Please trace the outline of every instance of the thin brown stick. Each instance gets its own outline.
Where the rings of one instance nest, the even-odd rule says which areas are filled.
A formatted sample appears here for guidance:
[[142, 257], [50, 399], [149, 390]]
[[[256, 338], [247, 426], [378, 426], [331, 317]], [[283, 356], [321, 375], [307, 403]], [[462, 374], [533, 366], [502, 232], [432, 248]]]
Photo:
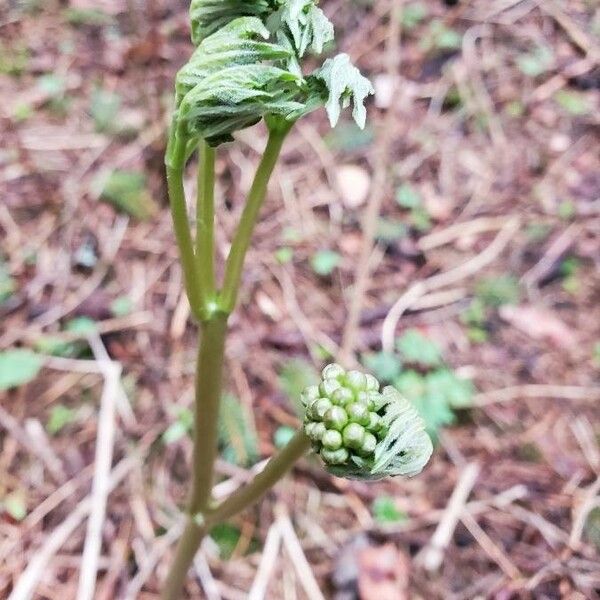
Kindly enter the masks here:
[[522, 576], [519, 570], [498, 545], [490, 538], [473, 517], [472, 515], [464, 510], [459, 518], [487, 555], [494, 560], [506, 575], [513, 580], [520, 579]]
[[[82, 521], [86, 518], [93, 506], [92, 495], [83, 499], [70, 514], [45, 540], [43, 544], [28, 561], [27, 567], [22, 573], [8, 599], [9, 600], [30, 600], [33, 596], [38, 583], [46, 572], [49, 562], [62, 546], [73, 534]], [[112, 491], [128, 474], [139, 462], [139, 455], [124, 459], [114, 468], [108, 481], [108, 491]]]
[[485, 250], [473, 258], [450, 270], [415, 283], [397, 300], [388, 313], [383, 323], [381, 336], [383, 350], [389, 352], [393, 351], [395, 330], [399, 320], [406, 310], [413, 306], [415, 302], [427, 293], [455, 283], [473, 275], [494, 261], [506, 247], [519, 228], [520, 222], [518, 218], [508, 220], [496, 237]]
[[78, 600], [92, 600], [94, 596], [98, 564], [101, 548], [102, 530], [106, 513], [106, 507], [109, 491], [110, 470], [112, 461], [115, 435], [116, 431], [116, 411], [117, 399], [121, 391], [120, 385], [121, 365], [111, 360], [98, 334], [90, 338], [90, 344], [104, 377], [104, 385], [100, 402], [95, 459], [95, 467], [91, 497], [92, 503], [81, 562], [81, 568], [77, 596]]
[[439, 569], [443, 561], [445, 551], [451, 540], [456, 526], [465, 507], [468, 498], [479, 474], [480, 468], [477, 463], [469, 463], [462, 472], [451, 496], [445, 511], [430, 541], [417, 556], [416, 561], [428, 571], [435, 571]]
[[278, 508], [277, 523], [281, 533], [284, 545], [298, 574], [300, 582], [308, 598], [312, 600], [325, 600], [312, 571], [287, 513], [284, 507], [281, 504]]
[[473, 405], [481, 407], [496, 403], [510, 402], [519, 398], [552, 398], [578, 401], [595, 401], [600, 399], [600, 387], [570, 386], [547, 384], [526, 384], [503, 388], [477, 394], [473, 400]]
[[281, 531], [277, 523], [271, 525], [267, 534], [261, 558], [257, 572], [248, 596], [248, 600], [263, 600], [266, 596], [268, 585], [275, 567], [278, 555], [280, 550], [282, 537]]

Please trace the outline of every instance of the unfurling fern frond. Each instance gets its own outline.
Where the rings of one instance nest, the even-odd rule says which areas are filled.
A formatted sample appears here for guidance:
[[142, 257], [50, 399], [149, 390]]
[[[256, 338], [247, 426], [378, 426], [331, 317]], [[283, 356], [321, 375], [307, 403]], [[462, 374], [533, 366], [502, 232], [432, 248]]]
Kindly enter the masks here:
[[295, 89], [299, 82], [298, 78], [287, 71], [268, 65], [255, 64], [230, 67], [209, 75], [185, 95], [180, 107], [180, 119], [186, 122], [189, 133], [199, 135], [211, 145], [216, 145], [231, 140], [234, 132], [253, 125], [267, 115], [277, 115], [286, 118], [302, 109], [303, 105], [293, 100]]
[[353, 115], [360, 127], [364, 126], [365, 118], [364, 100], [373, 90], [371, 85], [350, 62], [345, 53], [327, 61], [310, 76], [304, 77], [299, 61], [309, 49], [318, 54], [325, 44], [333, 39], [333, 27], [315, 0], [252, 0], [248, 2], [236, 2], [232, 0], [193, 0], [191, 8], [193, 39], [198, 46], [188, 62], [178, 73], [176, 81], [176, 109], [167, 158], [171, 164], [184, 164], [199, 137], [213, 147], [232, 140], [234, 132], [266, 119], [269, 126], [287, 128], [291, 122], [325, 104], [332, 126], [337, 122], [341, 109], [353, 102]]
[[192, 38], [193, 43], [197, 46], [207, 37], [233, 20], [239, 17], [252, 16], [262, 18], [266, 17], [273, 9], [274, 2], [267, 0], [192, 0], [190, 7], [190, 15]]

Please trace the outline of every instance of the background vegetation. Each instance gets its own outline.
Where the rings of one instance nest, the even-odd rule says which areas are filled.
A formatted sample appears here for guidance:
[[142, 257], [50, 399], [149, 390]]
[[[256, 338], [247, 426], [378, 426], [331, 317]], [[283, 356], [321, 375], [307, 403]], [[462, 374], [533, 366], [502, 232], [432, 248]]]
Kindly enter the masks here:
[[[299, 392], [333, 356], [358, 363], [395, 385], [419, 407], [438, 443], [432, 463], [420, 478], [368, 484], [331, 479], [307, 460], [257, 508], [212, 532], [187, 587], [191, 598], [319, 598], [377, 598], [596, 598], [600, 593], [600, 425], [600, 10], [594, 0], [326, 1], [320, 5], [336, 24], [338, 44], [376, 84], [364, 132], [347, 120], [330, 132], [324, 113], [311, 115], [288, 139], [252, 249], [227, 354], [229, 381], [220, 428], [222, 492], [229, 492], [275, 447], [284, 444], [297, 422]], [[157, 0], [50, 1], [22, 0], [0, 5], [0, 400], [0, 598], [74, 598], [85, 540], [95, 535], [100, 572], [96, 598], [155, 598], [178, 530], [189, 464], [194, 340], [166, 203], [163, 158], [174, 74], [191, 52], [186, 3]], [[218, 247], [225, 252], [266, 133], [256, 127], [237, 136], [243, 142], [218, 153]], [[111, 464], [105, 515], [100, 493], [89, 485], [102, 460]]]

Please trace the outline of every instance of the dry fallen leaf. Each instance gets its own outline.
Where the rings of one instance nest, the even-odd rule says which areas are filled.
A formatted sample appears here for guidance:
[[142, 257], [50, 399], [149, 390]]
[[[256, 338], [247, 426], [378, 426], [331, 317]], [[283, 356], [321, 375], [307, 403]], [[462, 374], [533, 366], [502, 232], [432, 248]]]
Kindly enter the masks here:
[[390, 543], [377, 547], [371, 546], [359, 551], [359, 595], [361, 600], [406, 600], [408, 596], [409, 572], [409, 559], [392, 544]]
[[362, 167], [355, 165], [341, 165], [336, 172], [336, 176], [339, 188], [342, 193], [342, 200], [345, 206], [350, 209], [355, 209], [362, 205], [365, 201], [369, 191], [371, 180], [369, 173]]
[[539, 306], [529, 305], [517, 306], [505, 305], [500, 308], [499, 313], [501, 318], [523, 333], [534, 339], [545, 339], [549, 340], [561, 348], [573, 348], [577, 341], [571, 329], [550, 310]]

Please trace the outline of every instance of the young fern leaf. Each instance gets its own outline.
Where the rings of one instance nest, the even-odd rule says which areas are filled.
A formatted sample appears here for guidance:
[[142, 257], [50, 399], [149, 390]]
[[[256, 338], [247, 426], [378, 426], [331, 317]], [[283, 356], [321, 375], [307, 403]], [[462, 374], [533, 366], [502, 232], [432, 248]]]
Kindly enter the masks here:
[[375, 92], [370, 81], [362, 75], [358, 69], [352, 64], [348, 55], [343, 53], [325, 61], [322, 67], [313, 73], [312, 77], [322, 81], [326, 85], [328, 96], [325, 105], [331, 126], [334, 127], [339, 119], [341, 110], [348, 107], [352, 101], [353, 107], [352, 115], [358, 126], [364, 128], [366, 120], [366, 110], [363, 103], [367, 97]]
[[179, 118], [187, 123], [188, 134], [201, 136], [209, 144], [214, 146], [233, 139], [232, 134], [236, 131], [255, 124], [265, 115], [277, 115], [286, 118], [301, 109], [303, 105], [293, 100], [299, 81], [297, 77], [287, 71], [272, 66], [259, 64], [230, 67], [209, 75], [187, 93], [183, 99], [179, 111]]
[[291, 51], [279, 45], [266, 42], [271, 34], [259, 18], [252, 17], [241, 17], [232, 21], [202, 41], [189, 60], [178, 72], [176, 80], [177, 105], [183, 97], [206, 77], [227, 67], [258, 63], [266, 61], [286, 60], [292, 55]]
[[277, 12], [270, 16], [267, 23], [270, 30], [279, 33], [278, 39], [284, 36], [289, 37], [298, 58], [303, 57], [309, 49], [316, 54], [322, 54], [324, 45], [334, 39], [334, 29], [332, 24], [321, 9], [317, 7], [315, 0], [288, 0]]
[[343, 108], [353, 102], [353, 115], [359, 126], [364, 127], [366, 112], [362, 102], [374, 91], [371, 85], [351, 63], [345, 53], [327, 60], [319, 70], [307, 77], [302, 76], [299, 60], [309, 49], [320, 53], [324, 44], [333, 38], [333, 27], [314, 0], [255, 0], [248, 2], [193, 0], [192, 7], [194, 36], [198, 46], [187, 64], [182, 67], [176, 78], [177, 105], [170, 148], [189, 148], [184, 152], [179, 152], [177, 161], [184, 163], [195, 145], [192, 141], [200, 136], [212, 147], [231, 140], [235, 131], [251, 126], [266, 117], [269, 125], [284, 121], [292, 122], [321, 106], [326, 106], [331, 124], [335, 125]]
[[295, 100], [303, 81], [292, 73], [267, 63], [288, 59], [292, 55], [290, 50], [266, 41], [271, 34], [257, 17], [241, 17], [231, 21], [201, 42], [188, 63], [178, 72], [176, 84], [178, 110], [177, 117], [179, 127], [183, 125], [187, 136], [200, 136], [213, 146], [231, 140], [234, 132], [254, 124], [267, 114], [278, 115], [286, 118], [302, 109], [303, 105]]
[[263, 0], [192, 0], [190, 7], [190, 14], [192, 41], [197, 47], [203, 39], [220, 29], [234, 19], [247, 16], [264, 17], [273, 11], [273, 1]]

